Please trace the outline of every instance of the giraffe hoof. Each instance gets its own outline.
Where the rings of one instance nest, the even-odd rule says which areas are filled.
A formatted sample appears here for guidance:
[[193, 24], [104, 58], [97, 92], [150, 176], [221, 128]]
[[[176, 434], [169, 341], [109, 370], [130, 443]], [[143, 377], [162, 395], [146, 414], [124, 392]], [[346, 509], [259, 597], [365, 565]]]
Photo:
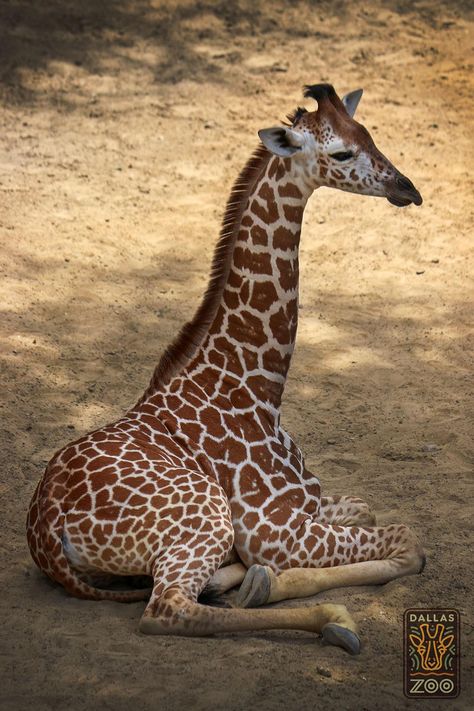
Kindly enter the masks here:
[[270, 593], [271, 582], [268, 570], [265, 566], [255, 564], [249, 568], [239, 590], [236, 601], [236, 606], [242, 608], [257, 607], [266, 603], [268, 600]]
[[335, 623], [327, 623], [322, 630], [322, 636], [326, 643], [341, 647], [349, 653], [355, 655], [359, 654], [361, 645], [359, 637], [349, 629]]

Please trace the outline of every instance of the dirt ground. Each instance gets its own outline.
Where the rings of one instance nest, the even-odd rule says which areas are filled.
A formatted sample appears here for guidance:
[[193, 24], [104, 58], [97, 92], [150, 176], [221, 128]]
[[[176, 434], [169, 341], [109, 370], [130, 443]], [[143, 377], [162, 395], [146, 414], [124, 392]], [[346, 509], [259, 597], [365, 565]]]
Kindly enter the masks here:
[[[402, 1], [353, 2], [165, 1], [5, 0], [0, 6], [0, 198], [3, 412], [0, 468], [2, 559], [0, 703], [5, 710], [93, 709], [271, 711], [472, 708], [472, 547], [473, 400], [472, 163], [473, 19], [468, 2]], [[417, 531], [425, 546], [429, 562], [423, 575], [375, 587], [331, 591], [323, 599], [345, 602], [360, 624], [364, 651], [355, 659], [309, 635], [295, 632], [253, 633], [205, 639], [147, 638], [136, 631], [143, 606], [73, 600], [35, 570], [25, 542], [25, 514], [32, 491], [52, 453], [69, 440], [120, 415], [140, 397], [162, 350], [192, 312], [203, 290], [222, 211], [232, 182], [256, 143], [256, 131], [279, 121], [302, 100], [301, 85], [330, 80], [341, 93], [363, 86], [366, 91], [357, 113], [385, 154], [416, 184], [425, 199], [422, 208], [397, 209], [385, 201], [321, 189], [307, 207], [302, 242], [301, 317], [297, 347], [286, 392], [283, 423], [297, 438], [328, 493], [360, 494], [378, 512], [381, 523], [404, 522]], [[463, 694], [451, 703], [407, 701], [402, 690], [402, 614], [407, 607], [459, 607], [463, 634]]]

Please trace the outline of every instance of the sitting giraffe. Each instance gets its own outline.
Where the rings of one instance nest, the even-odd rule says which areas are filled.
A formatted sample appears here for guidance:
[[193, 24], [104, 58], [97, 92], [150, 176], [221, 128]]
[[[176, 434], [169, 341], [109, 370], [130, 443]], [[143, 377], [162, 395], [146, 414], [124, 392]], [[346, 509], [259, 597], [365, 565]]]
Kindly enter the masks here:
[[[388, 199], [394, 206], [421, 205], [422, 199], [415, 187], [379, 152], [367, 130], [352, 118], [363, 91], [353, 91], [341, 100], [329, 84], [306, 86], [305, 96], [317, 100], [317, 111], [298, 108], [288, 124], [259, 131], [261, 144], [240, 175], [229, 198], [208, 288], [195, 315], [165, 352], [142, 399], [124, 417], [69, 444], [51, 459], [31, 501], [27, 524], [28, 541], [34, 561], [50, 578], [61, 583], [70, 594], [87, 599], [125, 601], [149, 600], [139, 625], [143, 633], [193, 635], [256, 629], [291, 628], [318, 632], [328, 641], [356, 654], [360, 647], [355, 624], [343, 605], [323, 604], [305, 608], [248, 610], [264, 603], [310, 595], [339, 586], [377, 584], [422, 570], [425, 558], [414, 534], [404, 525], [377, 527], [368, 506], [356, 497], [322, 497], [318, 478], [305, 467], [302, 452], [280, 425], [280, 406], [296, 335], [298, 311], [298, 248], [304, 207], [312, 192], [321, 185]], [[222, 592], [241, 583], [237, 609], [212, 608], [198, 603], [198, 596], [207, 587]], [[110, 582], [142, 575], [152, 577], [151, 589], [111, 590]]]

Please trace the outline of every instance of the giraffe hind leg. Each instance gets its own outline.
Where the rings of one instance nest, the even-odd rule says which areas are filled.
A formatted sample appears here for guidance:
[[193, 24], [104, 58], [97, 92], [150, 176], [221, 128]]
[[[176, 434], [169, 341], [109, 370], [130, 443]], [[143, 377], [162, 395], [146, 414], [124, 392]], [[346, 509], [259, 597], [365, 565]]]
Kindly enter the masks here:
[[158, 557], [153, 573], [155, 584], [149, 601], [140, 622], [139, 630], [146, 634], [192, 636], [206, 636], [210, 634], [269, 629], [295, 629], [322, 634], [326, 641], [341, 647], [353, 654], [358, 653], [360, 645], [355, 624], [344, 606], [329, 604], [318, 605], [307, 608], [251, 610], [208, 607], [197, 602], [198, 594], [215, 571], [225, 557], [225, 547], [216, 539], [206, 542], [207, 553], [196, 558], [188, 540], [173, 545]]
[[105, 590], [129, 591], [131, 589], [138, 590], [142, 590], [151, 594], [153, 581], [151, 577], [146, 575], [124, 575], [109, 573], [92, 567], [83, 561], [79, 553], [69, 539], [66, 530], [63, 530], [61, 540], [66, 557], [71, 567], [80, 580], [93, 587], [98, 589]]

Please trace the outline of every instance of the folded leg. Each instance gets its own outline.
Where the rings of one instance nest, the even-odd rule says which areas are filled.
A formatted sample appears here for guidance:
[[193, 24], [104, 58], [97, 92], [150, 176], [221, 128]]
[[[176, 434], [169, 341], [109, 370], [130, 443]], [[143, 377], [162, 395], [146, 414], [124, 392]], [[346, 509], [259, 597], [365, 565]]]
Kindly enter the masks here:
[[356, 625], [343, 605], [323, 604], [294, 609], [243, 610], [206, 607], [197, 602], [197, 596], [203, 581], [216, 566], [216, 560], [210, 544], [209, 552], [194, 560], [195, 564], [192, 569], [183, 567], [184, 554], [183, 547], [179, 544], [172, 547], [158, 560], [153, 572], [155, 583], [151, 596], [140, 623], [140, 631], [147, 634], [194, 636], [202, 636], [223, 632], [275, 629], [298, 629], [321, 634], [328, 643], [339, 646], [356, 655], [360, 648]]
[[393, 525], [385, 527], [348, 527], [308, 522], [303, 526], [297, 541], [288, 557], [286, 569], [275, 570], [268, 566], [256, 565], [250, 567], [239, 592], [238, 604], [243, 607], [250, 607], [286, 599], [310, 596], [332, 588], [360, 585], [382, 584], [399, 577], [421, 572], [424, 566], [425, 558], [418, 540], [409, 528], [403, 525]]
[[376, 521], [375, 516], [371, 511], [367, 503], [357, 497], [351, 496], [335, 496], [333, 497], [322, 497], [320, 507], [318, 518], [318, 522], [348, 526], [376, 526]]

